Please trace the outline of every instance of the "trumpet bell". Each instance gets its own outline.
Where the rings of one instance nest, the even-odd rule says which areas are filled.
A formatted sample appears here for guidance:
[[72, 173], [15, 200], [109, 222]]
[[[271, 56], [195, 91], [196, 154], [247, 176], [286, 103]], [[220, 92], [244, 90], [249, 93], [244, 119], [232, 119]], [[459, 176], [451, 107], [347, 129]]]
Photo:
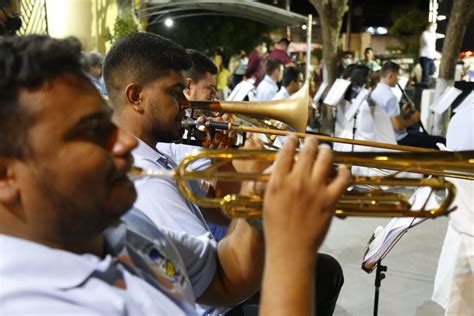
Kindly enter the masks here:
[[287, 99], [270, 101], [254, 101], [250, 102], [240, 101], [197, 101], [191, 100], [186, 102], [182, 102], [181, 107], [209, 111], [222, 112], [247, 115], [264, 119], [271, 118], [282, 122], [290, 126], [299, 132], [305, 131], [308, 119], [309, 89], [309, 81], [306, 81], [301, 89]]

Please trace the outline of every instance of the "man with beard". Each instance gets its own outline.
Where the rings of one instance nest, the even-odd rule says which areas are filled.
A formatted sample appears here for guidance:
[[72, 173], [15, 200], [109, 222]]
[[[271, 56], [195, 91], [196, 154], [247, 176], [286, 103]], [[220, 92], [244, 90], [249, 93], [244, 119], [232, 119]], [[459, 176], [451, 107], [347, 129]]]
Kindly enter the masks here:
[[[139, 145], [133, 152], [136, 165], [144, 169], [169, 170], [175, 168], [177, 163], [171, 149], [161, 150], [161, 143], [170, 143], [181, 138], [182, 133], [181, 122], [183, 113], [178, 103], [185, 98], [183, 91], [186, 86], [186, 71], [191, 68], [192, 60], [182, 47], [162, 37], [146, 33], [139, 33], [120, 40], [113, 46], [105, 58], [104, 67], [104, 75], [107, 89], [114, 111], [114, 119], [118, 125], [137, 137]], [[139, 193], [135, 206], [144, 211], [154, 223], [196, 236], [204, 235], [212, 239], [209, 229], [200, 209], [196, 205], [186, 201], [179, 191], [174, 180], [166, 179], [147, 178], [134, 182]]]
[[[261, 246], [263, 236], [244, 225], [248, 233], [227, 238], [215, 249], [209, 241], [155, 227], [137, 210], [128, 215], [130, 225], [121, 224], [119, 219], [133, 204], [136, 193], [127, 175], [131, 167], [131, 151], [137, 144], [136, 139], [111, 123], [111, 111], [81, 70], [78, 47], [67, 40], [57, 40], [41, 35], [0, 40], [0, 171], [0, 234], [2, 258], [0, 262], [0, 304], [5, 315], [46, 314], [75, 315], [195, 315], [194, 301], [216, 305], [234, 304], [256, 289], [262, 275]], [[277, 159], [265, 195], [263, 212], [266, 255], [261, 314], [275, 313], [308, 315], [312, 312], [314, 253], [321, 244], [328, 228], [336, 202], [348, 185], [349, 177], [347, 170], [341, 170], [335, 180], [328, 182], [333, 157], [328, 149], [319, 151], [314, 140], [307, 140], [296, 163], [294, 159], [297, 141], [290, 138]], [[215, 265], [214, 274], [196, 273], [203, 260]], [[158, 88], [171, 84], [172, 70], [163, 82], [154, 82]], [[282, 252], [290, 259], [282, 258]]]

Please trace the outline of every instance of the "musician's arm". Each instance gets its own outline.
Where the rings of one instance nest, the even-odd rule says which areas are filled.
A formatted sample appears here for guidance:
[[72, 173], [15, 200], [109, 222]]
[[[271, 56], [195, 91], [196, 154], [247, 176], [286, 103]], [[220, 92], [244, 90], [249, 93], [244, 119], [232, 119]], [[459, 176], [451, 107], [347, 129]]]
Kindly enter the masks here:
[[400, 115], [390, 117], [392, 124], [393, 128], [396, 130], [400, 130], [405, 129], [409, 127], [414, 124], [418, 123], [420, 119], [420, 113], [416, 110], [411, 116], [406, 119], [405, 119]]

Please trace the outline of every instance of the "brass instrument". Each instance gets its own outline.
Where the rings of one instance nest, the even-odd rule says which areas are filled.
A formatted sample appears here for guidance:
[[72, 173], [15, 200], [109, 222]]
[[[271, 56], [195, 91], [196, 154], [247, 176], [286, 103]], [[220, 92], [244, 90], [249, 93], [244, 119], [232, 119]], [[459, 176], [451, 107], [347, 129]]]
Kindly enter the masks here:
[[298, 131], [304, 131], [306, 128], [308, 117], [309, 91], [309, 83], [307, 80], [301, 89], [285, 100], [269, 101], [257, 101], [253, 102], [239, 101], [189, 101], [183, 100], [181, 104], [182, 108], [189, 108], [200, 110], [238, 114], [250, 115], [265, 119], [272, 118], [283, 122], [291, 126]]
[[[335, 214], [340, 217], [357, 216], [391, 217], [398, 216], [421, 217], [436, 217], [452, 211], [449, 207], [455, 197], [455, 188], [451, 183], [440, 178], [422, 179], [408, 179], [389, 177], [353, 177], [352, 182], [352, 190], [346, 192], [337, 204]], [[186, 199], [201, 206], [210, 207], [221, 207], [224, 213], [230, 217], [242, 217], [249, 218], [261, 216], [263, 199], [255, 194], [244, 196], [234, 194], [219, 198], [208, 198], [194, 195], [186, 182], [190, 180], [214, 180], [234, 182], [251, 181], [268, 181], [270, 174], [258, 173], [246, 174], [231, 172], [217, 172], [218, 166], [237, 160], [262, 160], [271, 162], [275, 159], [277, 152], [261, 150], [204, 150], [195, 152], [184, 158], [173, 172], [136, 169], [130, 173], [131, 178], [150, 177], [175, 178], [178, 187]], [[346, 153], [334, 152], [334, 163], [364, 166], [414, 172], [440, 174], [464, 178], [474, 179], [474, 150], [463, 152], [437, 152], [423, 155], [410, 153], [377, 153], [373, 152], [361, 153]], [[442, 190], [445, 194], [444, 200], [435, 208], [426, 210], [424, 205], [420, 210], [412, 210], [411, 205], [406, 195], [383, 190], [380, 186], [401, 187], [431, 187], [431, 195], [434, 190]], [[188, 166], [199, 159], [212, 159], [213, 164], [205, 170], [188, 170]]]
[[[359, 140], [304, 133], [307, 123], [308, 116], [309, 86], [307, 81], [300, 90], [288, 98], [283, 100], [246, 102], [242, 101], [192, 101], [183, 100], [180, 105], [184, 109], [188, 108], [200, 110], [222, 112], [247, 115], [265, 119], [274, 119], [282, 122], [294, 128], [297, 132], [292, 132], [273, 128], [248, 126], [240, 125], [224, 122], [215, 122], [209, 121], [206, 126], [220, 129], [241, 132], [259, 133], [269, 135], [279, 135], [284, 136], [293, 135], [301, 138], [308, 137], [312, 137], [322, 141], [343, 143], [370, 147], [402, 151], [419, 152], [427, 153], [437, 151], [432, 149], [414, 147]], [[182, 126], [189, 126], [194, 123], [184, 122]]]

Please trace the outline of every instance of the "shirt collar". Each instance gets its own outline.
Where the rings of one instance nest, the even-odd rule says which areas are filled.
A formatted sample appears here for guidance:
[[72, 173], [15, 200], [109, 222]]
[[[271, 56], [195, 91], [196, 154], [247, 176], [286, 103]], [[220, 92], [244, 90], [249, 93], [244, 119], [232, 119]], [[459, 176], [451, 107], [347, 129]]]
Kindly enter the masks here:
[[277, 86], [277, 84], [269, 75], [265, 75], [264, 80], [272, 84], [272, 85]]
[[391, 87], [388, 85], [382, 82], [379, 82], [378, 85], [380, 85], [382, 88], [391, 90]]
[[134, 159], [134, 163], [136, 166], [143, 167], [141, 162], [151, 161], [155, 167], [157, 162], [161, 167], [167, 169], [173, 169], [177, 164], [174, 159], [163, 153], [158, 150], [158, 148], [153, 148], [141, 140], [137, 138], [138, 145], [132, 152]]
[[158, 150], [154, 149], [144, 142], [138, 138], [137, 137], [138, 145], [133, 151], [133, 155], [144, 157], [151, 158], [155, 160], [159, 160], [162, 156]]
[[289, 96], [289, 94], [287, 90], [283, 85], [280, 90], [282, 96], [285, 96], [283, 97], [288, 98]]
[[[91, 254], [86, 254], [80, 255], [67, 251], [48, 247], [44, 245], [23, 239], [5, 235], [0, 235], [0, 251], [2, 260], [0, 260], [0, 284], [2, 279], [14, 279], [18, 282], [25, 282], [33, 287], [41, 287], [48, 288], [52, 287], [60, 289], [70, 289], [78, 286], [85, 282], [95, 270], [104, 271], [109, 267], [112, 262], [112, 256], [108, 255], [103, 259]], [[127, 231], [122, 229], [122, 233]]]

